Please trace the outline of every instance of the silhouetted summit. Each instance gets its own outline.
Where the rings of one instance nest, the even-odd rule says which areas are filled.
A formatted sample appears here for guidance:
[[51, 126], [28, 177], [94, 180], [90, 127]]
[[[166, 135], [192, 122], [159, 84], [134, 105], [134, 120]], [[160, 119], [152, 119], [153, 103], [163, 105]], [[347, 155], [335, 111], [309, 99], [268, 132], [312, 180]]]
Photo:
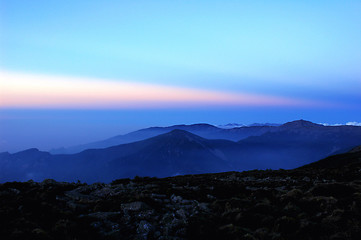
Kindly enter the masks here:
[[190, 125], [177, 125], [166, 127], [152, 127], [135, 131], [124, 135], [120, 135], [112, 137], [108, 139], [91, 143], [75, 146], [67, 148], [61, 148], [50, 151], [55, 154], [68, 154], [77, 153], [87, 149], [96, 149], [105, 148], [122, 144], [130, 143], [143, 140], [163, 134], [177, 129], [187, 131], [200, 136], [211, 139], [229, 139], [222, 135], [221, 129], [209, 124], [194, 124]]
[[323, 125], [318, 124], [308, 121], [304, 120], [300, 119], [302, 120], [299, 120], [288, 122], [280, 126], [280, 128], [287, 129], [304, 128], [321, 127], [323, 127]]
[[29, 149], [15, 153], [13, 155], [15, 158], [19, 158], [18, 159], [23, 157], [37, 159], [51, 155], [47, 152], [41, 151], [40, 150], [36, 148], [32, 148], [30, 149]]
[[167, 133], [154, 137], [154, 139], [166, 138], [177, 139], [204, 139], [196, 135], [191, 133], [187, 131], [179, 129], [175, 129]]

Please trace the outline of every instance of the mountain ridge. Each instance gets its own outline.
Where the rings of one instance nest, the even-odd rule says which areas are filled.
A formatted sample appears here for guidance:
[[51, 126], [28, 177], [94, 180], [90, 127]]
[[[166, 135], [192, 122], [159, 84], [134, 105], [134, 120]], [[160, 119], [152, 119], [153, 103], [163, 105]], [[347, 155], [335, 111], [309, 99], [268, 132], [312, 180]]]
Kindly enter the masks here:
[[[52, 154], [34, 149], [25, 150], [18, 153], [10, 154], [5, 158], [0, 159], [0, 164], [9, 163], [7, 169], [17, 169], [19, 173], [18, 177], [23, 174], [22, 180], [26, 180], [24, 172], [31, 172], [33, 177], [40, 179], [52, 177], [59, 180], [77, 180], [74, 178], [90, 181], [97, 181], [101, 180], [106, 181], [121, 177], [133, 177], [137, 175], [170, 176], [180, 174], [215, 172], [224, 171], [232, 169], [228, 160], [227, 155], [218, 149], [218, 145], [228, 146], [235, 143], [225, 140], [208, 140], [183, 130], [173, 130], [173, 131], [144, 140], [136, 142], [114, 146], [103, 149], [89, 149], [72, 155], [64, 154]], [[49, 169], [47, 172], [45, 167], [37, 169], [33, 167], [45, 163], [49, 164]], [[30, 153], [31, 157], [20, 157], [25, 153]], [[1, 181], [8, 180], [3, 175]], [[27, 162], [32, 164], [23, 164]]]
[[[79, 145], [67, 148], [63, 148], [50, 150], [51, 153], [56, 154], [68, 154], [77, 153], [87, 149], [104, 148], [121, 144], [129, 143], [147, 139], [176, 129], [185, 130], [208, 139], [222, 139], [234, 141], [239, 141], [252, 136], [259, 136], [268, 132], [280, 131], [293, 129], [293, 130], [306, 128], [307, 129], [312, 128], [325, 129], [323, 125], [318, 124], [303, 120], [296, 120], [278, 126], [270, 125], [265, 125], [247, 126], [228, 128], [222, 128], [204, 123], [187, 125], [183, 124], [164, 127], [153, 127], [142, 129], [123, 135], [118, 135], [107, 139], [86, 144]], [[346, 127], [343, 125], [341, 126], [327, 126], [327, 128]], [[351, 127], [353, 126], [346, 126]]]
[[339, 151], [349, 150], [361, 143], [361, 127], [324, 127], [307, 123], [305, 128], [303, 123], [296, 122], [294, 128], [288, 126], [278, 131], [269, 131], [262, 135], [249, 137], [237, 142], [221, 139], [207, 139], [184, 130], [176, 129], [147, 139], [100, 149], [89, 149], [73, 154], [52, 154], [34, 149], [30, 149], [12, 154], [6, 153], [0, 154], [0, 168], [4, 170], [4, 174], [0, 177], [0, 181], [19, 180], [55, 178], [59, 180], [74, 181], [78, 179], [89, 182], [100, 181], [108, 182], [117, 178], [140, 176], [152, 176], [163, 177], [181, 174], [190, 174], [229, 171], [240, 171], [256, 169], [292, 169], [324, 158]]

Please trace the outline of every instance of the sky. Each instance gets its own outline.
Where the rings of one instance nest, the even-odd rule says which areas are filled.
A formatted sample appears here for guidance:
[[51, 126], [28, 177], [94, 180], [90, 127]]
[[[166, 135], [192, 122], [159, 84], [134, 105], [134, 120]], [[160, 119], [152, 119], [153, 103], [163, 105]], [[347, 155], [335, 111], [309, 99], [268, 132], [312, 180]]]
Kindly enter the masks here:
[[0, 0], [0, 151], [17, 151], [32, 147], [44, 150], [94, 141], [146, 127], [197, 123], [201, 122], [214, 124], [266, 122], [282, 123], [298, 119], [335, 124], [361, 121], [361, 1], [241, 1], [135, 1], [97, 1], [93, 0], [57, 1], [35, 0], [31, 1], [9, 0]]

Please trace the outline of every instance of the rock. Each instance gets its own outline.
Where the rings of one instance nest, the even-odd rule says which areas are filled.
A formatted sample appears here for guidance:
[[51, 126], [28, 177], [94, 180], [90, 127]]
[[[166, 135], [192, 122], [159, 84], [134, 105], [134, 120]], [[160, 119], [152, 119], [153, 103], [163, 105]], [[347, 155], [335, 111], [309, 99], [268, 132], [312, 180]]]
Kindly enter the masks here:
[[124, 210], [129, 211], [141, 211], [148, 210], [149, 208], [149, 206], [143, 202], [137, 201], [138, 202], [134, 202], [123, 204], [121, 204], [121, 208]]
[[311, 180], [309, 177], [305, 176], [302, 180], [306, 182], [310, 182]]
[[96, 197], [104, 198], [110, 195], [113, 195], [114, 194], [114, 190], [108, 187], [103, 187], [105, 188], [101, 188], [97, 189], [90, 194]]
[[84, 204], [82, 204], [76, 203], [72, 201], [68, 201], [67, 203], [66, 201], [66, 206], [69, 208], [74, 211], [81, 212], [82, 212], [86, 211], [88, 207]]
[[44, 230], [40, 228], [36, 228], [32, 230], [32, 235], [33, 233], [36, 237], [36, 239], [51, 239], [47, 232]]
[[193, 202], [189, 200], [183, 200], [179, 201], [179, 200], [177, 201], [184, 205], [186, 204], [190, 204]]
[[20, 190], [19, 190], [15, 188], [9, 188], [8, 191], [9, 192], [14, 195], [19, 195], [20, 194]]
[[176, 211], [177, 216], [182, 219], [186, 219], [188, 214], [186, 213], [184, 209], [180, 209]]
[[77, 201], [83, 203], [92, 203], [97, 201], [98, 199], [95, 197], [90, 195], [86, 195], [81, 193], [76, 190], [72, 190], [72, 191], [65, 192], [65, 196], [69, 197], [70, 198], [75, 201]]
[[258, 239], [269, 239], [268, 236], [268, 232], [269, 232], [268, 228], [259, 228], [254, 232], [254, 236]]
[[318, 207], [319, 205], [320, 210], [324, 210], [329, 209], [334, 207], [338, 200], [337, 199], [333, 197], [315, 196], [316, 197], [311, 197], [307, 199], [308, 201], [313, 202], [317, 204]]
[[328, 183], [324, 184], [319, 184], [312, 188], [310, 191], [314, 196], [332, 196], [337, 198], [340, 197], [346, 197], [344, 196], [352, 195], [356, 190], [352, 186], [338, 183]]
[[86, 216], [88, 216], [92, 218], [104, 220], [107, 219], [112, 219], [121, 217], [121, 213], [119, 212], [94, 212], [96, 213], [91, 213]]
[[215, 200], [217, 198], [213, 196], [214, 195], [208, 194], [207, 193], [207, 198], [211, 200]]
[[219, 230], [223, 231], [221, 230], [231, 229], [235, 226], [232, 224], [225, 224], [227, 225], [220, 226], [219, 229]]
[[208, 204], [206, 203], [200, 202], [202, 203], [198, 203], [197, 205], [198, 209], [202, 210], [203, 211], [209, 211]]
[[133, 181], [127, 180], [116, 181], [112, 185], [100, 183], [93, 184], [65, 183], [48, 180], [42, 183], [30, 182], [13, 182], [0, 184], [0, 220], [2, 224], [0, 231], [1, 239], [147, 239], [261, 239], [360, 239], [361, 187], [359, 168], [348, 167], [347, 169], [289, 170], [256, 171], [180, 176], [162, 179], [142, 178]]
[[164, 225], [167, 225], [171, 223], [175, 217], [175, 214], [173, 213], [168, 212], [164, 214], [161, 221]]
[[42, 187], [46, 187], [53, 186], [58, 184], [58, 182], [52, 179], [46, 179], [44, 180], [40, 183], [41, 188]]
[[[136, 216], [137, 219], [147, 220], [151, 220], [155, 214], [155, 212], [152, 208], [151, 210], [144, 210], [140, 212], [138, 212], [138, 214]], [[157, 216], [154, 217], [157, 218]]]
[[344, 233], [338, 232], [340, 233], [337, 233], [329, 237], [331, 238], [328, 239], [333, 240], [340, 240], [349, 239], [345, 233]]
[[148, 222], [144, 220], [142, 220], [138, 225], [137, 229], [136, 231], [138, 235], [138, 239], [148, 239], [148, 234], [149, 236], [150, 232], [154, 230], [154, 227]]
[[299, 222], [294, 218], [286, 216], [282, 216], [279, 220], [278, 218], [275, 224], [277, 230], [282, 234], [282, 233], [288, 235], [296, 232], [296, 231], [299, 227]]
[[181, 228], [177, 230], [176, 229], [175, 235], [181, 237], [185, 237], [187, 233], [187, 229], [185, 228]]
[[148, 184], [143, 187], [146, 189], [153, 189], [158, 187], [158, 185], [154, 184]]
[[242, 236], [244, 237], [241, 239], [248, 240], [257, 240], [252, 234], [248, 233]]
[[284, 207], [284, 209], [285, 213], [290, 216], [295, 216], [295, 217], [301, 212], [303, 211], [299, 208], [299, 207], [294, 204], [290, 202]]
[[167, 197], [167, 195], [163, 194], [158, 194], [152, 193], [151, 196], [151, 198], [162, 199], [168, 198]]
[[286, 194], [282, 195], [282, 198], [289, 199], [298, 199], [302, 197], [303, 193], [301, 190], [297, 189], [293, 189], [289, 191]]
[[173, 194], [171, 197], [171, 201], [174, 202], [179, 202], [179, 203], [184, 199], [180, 196], [177, 196]]

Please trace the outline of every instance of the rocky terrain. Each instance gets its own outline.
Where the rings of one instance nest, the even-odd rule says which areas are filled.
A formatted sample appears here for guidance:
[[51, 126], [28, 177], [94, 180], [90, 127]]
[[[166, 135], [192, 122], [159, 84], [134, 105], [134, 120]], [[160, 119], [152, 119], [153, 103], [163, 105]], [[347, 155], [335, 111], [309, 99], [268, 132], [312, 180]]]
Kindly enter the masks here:
[[[335, 239], [361, 239], [361, 159], [357, 158], [349, 164], [335, 168], [323, 168], [308, 166], [293, 170], [272, 170], [177, 176], [169, 178], [148, 178], [120, 179], [108, 184], [98, 183], [90, 184], [57, 182], [53, 180], [46, 180], [39, 183], [31, 181], [25, 182], [9, 182], [0, 185], [0, 234], [3, 239]], [[346, 158], [344, 153], [339, 160]], [[331, 160], [336, 163], [337, 156]]]

